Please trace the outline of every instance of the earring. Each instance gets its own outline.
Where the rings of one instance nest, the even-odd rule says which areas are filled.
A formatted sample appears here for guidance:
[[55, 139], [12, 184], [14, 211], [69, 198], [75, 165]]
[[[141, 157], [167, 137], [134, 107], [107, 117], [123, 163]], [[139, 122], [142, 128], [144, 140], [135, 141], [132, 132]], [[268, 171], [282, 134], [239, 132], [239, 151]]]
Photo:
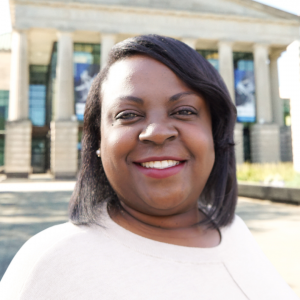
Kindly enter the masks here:
[[101, 152], [99, 148], [96, 152], [96, 155], [99, 157], [101, 157]]

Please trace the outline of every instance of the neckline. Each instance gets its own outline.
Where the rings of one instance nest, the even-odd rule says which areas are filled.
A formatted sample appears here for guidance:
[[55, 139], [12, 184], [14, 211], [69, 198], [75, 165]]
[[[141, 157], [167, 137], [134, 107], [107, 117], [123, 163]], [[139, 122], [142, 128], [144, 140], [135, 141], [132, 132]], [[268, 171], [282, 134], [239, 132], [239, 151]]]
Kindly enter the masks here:
[[222, 261], [221, 254], [226, 245], [228, 227], [222, 228], [220, 230], [221, 241], [217, 246], [209, 248], [189, 247], [165, 243], [150, 239], [136, 234], [124, 228], [112, 220], [108, 212], [107, 207], [108, 201], [104, 201], [101, 211], [102, 217], [100, 223], [102, 225], [102, 229], [104, 233], [108, 238], [113, 240], [131, 250], [149, 256], [167, 260], [171, 260], [184, 263], [216, 263]]

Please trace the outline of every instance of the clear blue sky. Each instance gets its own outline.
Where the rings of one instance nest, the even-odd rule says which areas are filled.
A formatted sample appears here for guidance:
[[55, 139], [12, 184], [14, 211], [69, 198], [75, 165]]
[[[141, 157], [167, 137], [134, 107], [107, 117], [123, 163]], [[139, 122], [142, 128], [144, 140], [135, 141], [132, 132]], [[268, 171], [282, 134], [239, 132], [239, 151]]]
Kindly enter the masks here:
[[[258, 2], [278, 8], [297, 15], [300, 15], [300, 0], [255, 0]], [[8, 0], [0, 0], [0, 34], [6, 33], [11, 31], [11, 24], [9, 10]], [[279, 60], [279, 76], [280, 86], [285, 85], [286, 81], [288, 84], [288, 70], [285, 62], [288, 58], [284, 52], [282, 56]]]

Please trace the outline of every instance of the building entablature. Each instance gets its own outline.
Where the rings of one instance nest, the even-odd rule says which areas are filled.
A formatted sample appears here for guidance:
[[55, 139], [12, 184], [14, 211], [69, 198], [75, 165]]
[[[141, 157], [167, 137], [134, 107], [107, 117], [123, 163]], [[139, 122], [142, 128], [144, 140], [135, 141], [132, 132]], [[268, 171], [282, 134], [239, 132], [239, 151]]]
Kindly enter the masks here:
[[[212, 6], [206, 1], [198, 0], [184, 1], [185, 10], [178, 6], [174, 5], [167, 8], [162, 5], [156, 8], [153, 1], [109, 1], [113, 4], [107, 5], [108, 1], [93, 1], [89, 3], [81, 1], [74, 2], [68, 1], [12, 0], [12, 17], [14, 29], [26, 29], [35, 28], [74, 31], [107, 32], [118, 34], [136, 35], [154, 33], [171, 36], [178, 38], [185, 37], [211, 41], [230, 40], [234, 42], [251, 43], [259, 42], [277, 46], [286, 46], [299, 37], [300, 17], [287, 13], [247, 0], [216, 0], [219, 4], [219, 8], [215, 2]], [[224, 5], [230, 6], [224, 11], [222, 10]], [[138, 6], [138, 2], [144, 4]], [[191, 9], [196, 6], [199, 9]]]
[[286, 20], [299, 22], [299, 17], [293, 14], [288, 13], [278, 9], [250, 0], [215, 0], [212, 2], [208, 2], [205, 0], [196, 0], [176, 1], [162, 0], [158, 1], [150, 0], [81, 0], [72, 1], [52, 0], [11, 0], [11, 2], [21, 5], [42, 5], [58, 7], [64, 7], [84, 9], [96, 9], [105, 7], [110, 10], [120, 9], [132, 10], [137, 8], [142, 9], [146, 9], [146, 13], [179, 14], [185, 14], [189, 12], [206, 14], [219, 15], [219, 17], [249, 17], [249, 20], [258, 19], [273, 21], [277, 22]]

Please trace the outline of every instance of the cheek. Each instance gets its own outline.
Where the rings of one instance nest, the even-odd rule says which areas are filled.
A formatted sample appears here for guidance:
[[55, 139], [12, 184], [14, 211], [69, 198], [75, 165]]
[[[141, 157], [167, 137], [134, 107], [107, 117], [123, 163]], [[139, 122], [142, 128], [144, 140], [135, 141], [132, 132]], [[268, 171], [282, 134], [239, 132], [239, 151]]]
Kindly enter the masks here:
[[110, 124], [110, 128], [105, 128], [105, 125], [101, 130], [102, 135], [101, 138], [101, 153], [102, 161], [105, 172], [109, 172], [113, 170], [118, 172], [123, 171], [122, 166], [127, 163], [127, 157], [134, 145], [135, 138], [133, 137], [133, 133], [128, 129], [114, 128]]
[[213, 139], [211, 135], [202, 134], [199, 138], [201, 139], [198, 143], [198, 155], [196, 158], [196, 169], [194, 169], [194, 177], [197, 183], [201, 181], [201, 184], [202, 190], [205, 185], [212, 171], [215, 161], [215, 155]]
[[190, 148], [192, 152], [192, 155], [196, 161], [197, 167], [197, 172], [205, 173], [209, 172], [210, 173], [214, 163], [215, 159], [215, 155], [213, 138], [211, 128], [206, 126], [200, 126], [202, 127], [189, 128], [191, 129], [185, 132], [189, 132], [189, 142]]
[[199, 154], [200, 157], [204, 164], [209, 168], [213, 166], [215, 159], [214, 143], [213, 140], [212, 136], [204, 134], [200, 136], [201, 140], [198, 143], [198, 149], [200, 149]]

